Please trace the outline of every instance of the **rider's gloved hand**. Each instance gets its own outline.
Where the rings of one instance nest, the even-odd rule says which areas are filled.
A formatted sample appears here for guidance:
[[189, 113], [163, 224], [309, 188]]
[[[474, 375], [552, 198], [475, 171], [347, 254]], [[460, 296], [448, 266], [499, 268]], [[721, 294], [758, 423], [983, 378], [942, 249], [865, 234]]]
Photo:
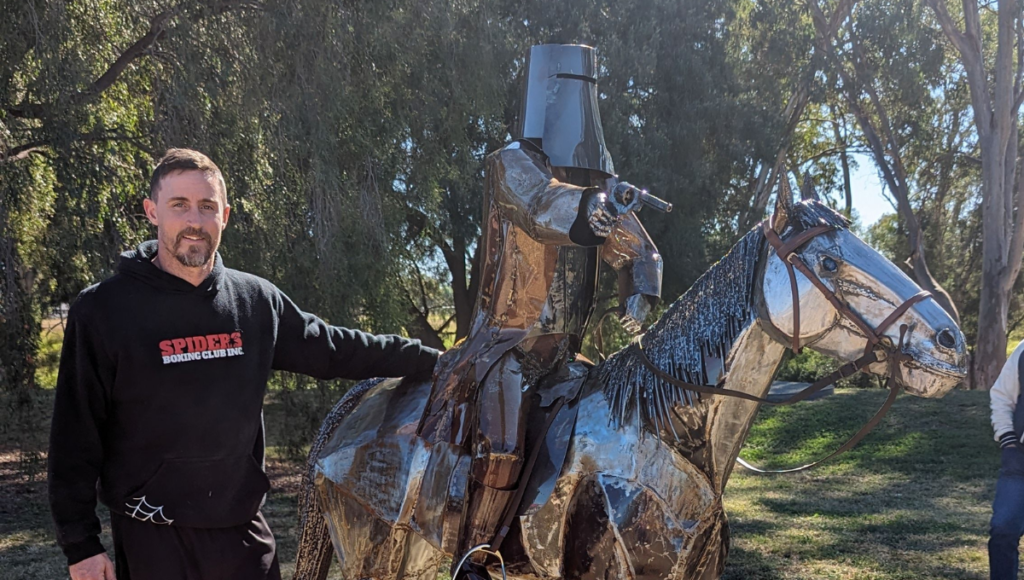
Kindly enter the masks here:
[[628, 332], [634, 335], [640, 334], [643, 324], [651, 310], [651, 304], [647, 296], [640, 294], [633, 294], [626, 299], [623, 312], [620, 316], [620, 322], [623, 328]]
[[608, 200], [607, 194], [603, 192], [593, 192], [588, 195], [584, 201], [587, 220], [589, 226], [594, 235], [604, 238], [610, 235], [612, 230], [619, 220], [614, 207]]

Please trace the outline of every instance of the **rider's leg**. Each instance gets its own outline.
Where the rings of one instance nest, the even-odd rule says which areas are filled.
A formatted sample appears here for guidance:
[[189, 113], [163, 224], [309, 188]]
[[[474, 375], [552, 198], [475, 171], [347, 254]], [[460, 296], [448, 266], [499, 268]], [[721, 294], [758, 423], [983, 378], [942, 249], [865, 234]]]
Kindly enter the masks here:
[[478, 391], [478, 428], [473, 447], [474, 454], [468, 507], [464, 521], [463, 550], [482, 543], [488, 543], [492, 539], [513, 496], [524, 461], [523, 394], [523, 377], [518, 353], [508, 352], [491, 369]]

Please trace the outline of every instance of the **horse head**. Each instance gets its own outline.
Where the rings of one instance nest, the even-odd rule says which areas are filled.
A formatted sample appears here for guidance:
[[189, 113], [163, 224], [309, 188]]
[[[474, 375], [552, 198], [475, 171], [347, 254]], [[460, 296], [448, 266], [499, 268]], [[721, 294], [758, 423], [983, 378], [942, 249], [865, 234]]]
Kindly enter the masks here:
[[[931, 297], [918, 296], [922, 291], [903, 271], [852, 233], [845, 218], [813, 197], [794, 204], [781, 190], [768, 236], [770, 242], [774, 231], [783, 245], [773, 244], [763, 265], [761, 315], [762, 324], [787, 345], [809, 348], [842, 361], [856, 360], [867, 348], [898, 349], [902, 355], [897, 376], [893, 376], [910, 394], [926, 397], [941, 397], [965, 378], [966, 372], [966, 346], [963, 334], [948, 313]], [[876, 362], [865, 368], [869, 372], [883, 374], [891, 370], [884, 362]], [[896, 313], [907, 301], [915, 301], [900, 313]], [[780, 247], [784, 253], [792, 251], [790, 256], [779, 256]]]

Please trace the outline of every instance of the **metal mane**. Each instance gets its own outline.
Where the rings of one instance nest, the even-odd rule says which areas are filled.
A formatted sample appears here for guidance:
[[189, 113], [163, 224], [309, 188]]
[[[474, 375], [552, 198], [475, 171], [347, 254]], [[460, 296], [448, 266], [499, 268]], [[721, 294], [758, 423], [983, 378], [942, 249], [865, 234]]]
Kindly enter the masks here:
[[[661, 317], [643, 336], [643, 349], [653, 363], [674, 377], [689, 383], [705, 385], [710, 383], [706, 368], [709, 357], [725, 361], [736, 339], [756, 318], [753, 296], [758, 261], [764, 253], [765, 236], [759, 225], [746, 234], [730, 251], [695, 282]], [[659, 432], [658, 426], [670, 425], [669, 413], [675, 405], [692, 406], [699, 396], [661, 380], [644, 366], [634, 348], [624, 348], [611, 356], [599, 369], [599, 376], [617, 428], [625, 424], [629, 416], [636, 415], [640, 420], [639, 425], [649, 425]], [[781, 234], [787, 237], [793, 233], [819, 226], [846, 229], [850, 223], [845, 217], [817, 200], [804, 200], [787, 208], [787, 226]]]

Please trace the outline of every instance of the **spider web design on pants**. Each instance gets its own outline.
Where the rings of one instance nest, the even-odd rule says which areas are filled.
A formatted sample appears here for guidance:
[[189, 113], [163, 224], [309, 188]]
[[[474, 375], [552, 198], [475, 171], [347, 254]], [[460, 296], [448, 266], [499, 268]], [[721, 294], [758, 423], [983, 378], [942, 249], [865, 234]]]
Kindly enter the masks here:
[[[154, 506], [149, 504], [146, 500], [146, 496], [142, 496], [141, 498], [131, 498], [139, 503], [133, 505], [126, 502], [126, 505], [130, 511], [124, 512], [131, 517], [143, 521], [148, 521], [160, 525], [170, 525], [174, 520], [166, 517], [163, 513], [163, 506]], [[159, 522], [158, 518], [164, 520]]]

